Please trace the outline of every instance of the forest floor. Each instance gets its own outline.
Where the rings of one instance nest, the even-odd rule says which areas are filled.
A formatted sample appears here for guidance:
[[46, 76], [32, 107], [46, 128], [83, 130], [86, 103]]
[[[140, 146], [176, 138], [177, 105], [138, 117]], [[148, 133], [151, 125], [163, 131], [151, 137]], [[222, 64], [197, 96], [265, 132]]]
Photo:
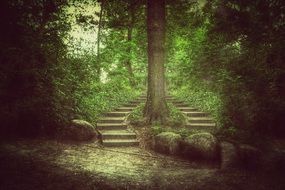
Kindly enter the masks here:
[[82, 190], [101, 189], [105, 190], [112, 189], [175, 189], [210, 190], [214, 189], [219, 190], [251, 190], [262, 189], [266, 190], [271, 189], [285, 189], [284, 175], [284, 171], [277, 173], [257, 171], [249, 171], [237, 169], [220, 170], [217, 164], [198, 163], [184, 160], [159, 154], [136, 147], [122, 148], [103, 148], [96, 144], [90, 143], [73, 145], [54, 141], [40, 139], [42, 140], [18, 140], [9, 142], [1, 143], [0, 154], [0, 189], [3, 190], [35, 190], [47, 189], [58, 190]]

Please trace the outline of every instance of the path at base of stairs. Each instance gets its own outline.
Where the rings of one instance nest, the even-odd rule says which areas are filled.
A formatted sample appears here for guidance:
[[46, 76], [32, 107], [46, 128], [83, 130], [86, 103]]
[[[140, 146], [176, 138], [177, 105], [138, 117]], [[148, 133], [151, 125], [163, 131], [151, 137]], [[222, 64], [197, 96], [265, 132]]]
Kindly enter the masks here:
[[[134, 147], [110, 148], [99, 148], [93, 143], [86, 144], [74, 145], [63, 144], [55, 141], [39, 140], [21, 140], [8, 143], [2, 143], [0, 147], [0, 155], [1, 159], [0, 170], [0, 190], [42, 190], [46, 189], [59, 190], [77, 189], [75, 190], [112, 189], [174, 189], [181, 190], [185, 189], [204, 190], [265, 190], [269, 189], [276, 190], [285, 190], [284, 173], [275, 173], [246, 171], [234, 169], [223, 171], [213, 166], [189, 161], [183, 162], [179, 159], [174, 159], [170, 157], [150, 152]], [[153, 158], [149, 156], [155, 156], [158, 158]]]

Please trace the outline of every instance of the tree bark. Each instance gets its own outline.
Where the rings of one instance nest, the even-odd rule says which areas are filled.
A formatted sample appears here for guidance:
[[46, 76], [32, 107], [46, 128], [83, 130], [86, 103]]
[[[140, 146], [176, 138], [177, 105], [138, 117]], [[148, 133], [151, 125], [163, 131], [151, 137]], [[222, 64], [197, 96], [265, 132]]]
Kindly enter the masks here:
[[165, 58], [165, 0], [147, 0], [147, 26], [148, 48], [148, 79], [147, 100], [144, 111], [144, 115], [148, 124], [159, 123], [164, 124], [167, 120], [168, 115], [169, 113], [165, 98], [165, 70], [164, 66]]

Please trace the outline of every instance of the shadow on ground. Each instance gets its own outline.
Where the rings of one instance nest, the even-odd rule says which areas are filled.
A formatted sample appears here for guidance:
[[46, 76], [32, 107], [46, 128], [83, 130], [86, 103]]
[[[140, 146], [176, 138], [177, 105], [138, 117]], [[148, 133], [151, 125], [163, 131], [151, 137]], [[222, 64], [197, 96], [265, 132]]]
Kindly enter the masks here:
[[190, 162], [157, 154], [136, 148], [103, 149], [94, 144], [86, 144], [74, 145], [59, 143], [54, 141], [42, 140], [18, 140], [18, 141], [1, 144], [0, 157], [1, 162], [0, 169], [0, 190], [33, 190], [50, 189], [55, 190], [59, 189], [64, 190], [114, 189], [168, 189], [223, 190], [270, 189], [285, 190], [284, 171], [278, 171], [265, 172], [261, 170], [255, 171], [249, 171], [233, 169], [229, 170], [220, 170], [214, 165], [209, 165], [201, 163]]

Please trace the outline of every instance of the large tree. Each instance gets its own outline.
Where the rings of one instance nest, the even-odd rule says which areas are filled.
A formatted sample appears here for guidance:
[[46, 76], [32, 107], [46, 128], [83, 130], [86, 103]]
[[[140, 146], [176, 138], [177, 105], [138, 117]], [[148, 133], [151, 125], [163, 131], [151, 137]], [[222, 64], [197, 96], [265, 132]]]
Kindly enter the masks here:
[[147, 0], [147, 27], [148, 49], [148, 81], [147, 100], [144, 112], [144, 115], [146, 118], [147, 123], [151, 124], [156, 122], [161, 123], [165, 123], [168, 116], [168, 110], [165, 98], [165, 75], [164, 77], [165, 70], [164, 66], [165, 58], [165, 5], [165, 0], [157, 0], [155, 1], [151, 0]]

